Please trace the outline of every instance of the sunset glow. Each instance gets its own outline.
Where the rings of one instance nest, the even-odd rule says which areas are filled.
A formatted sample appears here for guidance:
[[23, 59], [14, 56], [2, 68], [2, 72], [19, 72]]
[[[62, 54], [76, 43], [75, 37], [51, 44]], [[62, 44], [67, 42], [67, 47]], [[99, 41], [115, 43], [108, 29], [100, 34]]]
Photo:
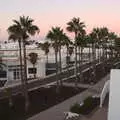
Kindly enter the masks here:
[[100, 27], [105, 26], [109, 28], [110, 30], [116, 32], [118, 35], [120, 31], [120, 24], [119, 26], [120, 18], [120, 9], [119, 4], [120, 6], [120, 1], [118, 0], [83, 0], [34, 0], [1, 0], [0, 7], [0, 40], [7, 40], [8, 34], [7, 36], [7, 31], [6, 31], [9, 26], [13, 24], [12, 21], [14, 19], [18, 19], [20, 15], [22, 15], [29, 16], [35, 20], [34, 24], [38, 25], [41, 31], [40, 34], [40, 38], [44, 38], [52, 26], [59, 26], [65, 29], [66, 27], [66, 23], [70, 21], [73, 17], [80, 17], [82, 21], [84, 21], [86, 25], [86, 29], [89, 33], [93, 27]]

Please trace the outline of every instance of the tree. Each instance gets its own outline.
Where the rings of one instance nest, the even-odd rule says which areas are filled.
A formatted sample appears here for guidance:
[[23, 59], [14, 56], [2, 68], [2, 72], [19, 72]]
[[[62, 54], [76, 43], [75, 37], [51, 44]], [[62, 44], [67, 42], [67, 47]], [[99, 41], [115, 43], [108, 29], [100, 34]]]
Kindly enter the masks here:
[[[93, 28], [92, 32], [90, 34], [90, 40], [92, 41], [90, 41], [92, 45], [92, 51], [93, 55], [92, 53], [94, 63], [96, 61], [96, 57], [98, 60], [99, 62], [101, 57], [99, 53], [99, 49], [101, 45], [102, 40], [101, 37], [102, 37], [100, 33], [100, 29], [98, 28]], [[98, 49], [98, 58], [97, 58], [96, 53], [96, 46]]]
[[81, 33], [83, 33], [85, 27], [84, 22], [82, 22], [81, 23], [80, 18], [74, 18], [69, 22], [67, 24], [67, 29], [66, 27], [67, 31], [68, 31], [72, 33], [74, 33], [75, 37], [75, 44], [74, 42], [75, 48], [75, 76], [76, 74], [75, 86], [77, 89], [77, 81], [78, 83], [77, 76], [77, 42], [76, 41], [79, 35], [81, 35]]
[[93, 73], [94, 74], [90, 74], [93, 76], [91, 76], [93, 81], [96, 81], [96, 74], [95, 76], [96, 70], [96, 48], [95, 47], [97, 42], [96, 37], [96, 33], [94, 32], [95, 30], [94, 28], [93, 30], [89, 35], [89, 44], [91, 44], [92, 50], [92, 62], [93, 60], [92, 65], [91, 71], [92, 69]]
[[[23, 49], [23, 54], [24, 58], [23, 56], [24, 60], [23, 58], [24, 62], [24, 74], [23, 83], [24, 88], [25, 104], [25, 110], [28, 111], [29, 103], [28, 95], [27, 90], [27, 70], [26, 55], [26, 42], [29, 37], [35, 35], [37, 31], [38, 34], [39, 32], [39, 28], [35, 25], [32, 24], [34, 20], [30, 18], [28, 17], [30, 16], [24, 17], [26, 16], [20, 16], [18, 22], [17, 20], [13, 20], [14, 24], [8, 28], [9, 34], [12, 35], [17, 35], [17, 38], [18, 36], [20, 42], [18, 43], [22, 43]], [[17, 33], [19, 34], [16, 34]]]
[[40, 45], [41, 49], [45, 52], [47, 62], [48, 64], [48, 56], [50, 45], [50, 43], [48, 42], [46, 42]]
[[[69, 55], [72, 54], [72, 53], [69, 54], [69, 49], [70, 47], [68, 46], [72, 45], [72, 43], [69, 38], [66, 34], [63, 34], [63, 38], [62, 45], [67, 47], [65, 48], [67, 49], [66, 52], [67, 56], [66, 54], [66, 62], [67, 66], [68, 76], [66, 77], [69, 77], [70, 73], [69, 69], [70, 57]], [[72, 52], [72, 51], [71, 50], [71, 52]]]
[[115, 57], [118, 58], [120, 57], [120, 37], [119, 37], [115, 39], [114, 44], [115, 50], [116, 54], [115, 52]]
[[103, 49], [103, 57], [104, 63], [107, 59], [107, 45], [109, 36], [108, 38], [109, 34], [109, 32], [108, 28], [104, 27], [99, 29], [100, 32], [101, 42]]
[[86, 46], [89, 50], [88, 58], [88, 62], [91, 63], [91, 40], [89, 35], [90, 34], [86, 35]]
[[[92, 45], [92, 50], [93, 56], [92, 54], [93, 58], [93, 65], [94, 79], [96, 82], [96, 76], [95, 78], [96, 74], [95, 76], [96, 71], [95, 73], [96, 69], [96, 48], [100, 49], [98, 48], [102, 47], [103, 48], [102, 51], [103, 51], [102, 55], [103, 69], [104, 73], [105, 71], [105, 62], [107, 58], [107, 48], [108, 34], [108, 29], [104, 27], [102, 28], [93, 28], [93, 29], [89, 36], [90, 36], [90, 40]], [[100, 63], [101, 61], [101, 54], [100, 56], [99, 52], [98, 50], [98, 57], [99, 55], [98, 59]]]
[[74, 49], [73, 43], [70, 44], [73, 46], [69, 46], [68, 49], [68, 53], [71, 58], [72, 53], [73, 55]]
[[[29, 60], [33, 65], [34, 70], [35, 70], [35, 66], [35, 65], [37, 62], [38, 58], [38, 54], [37, 53], [33, 53], [33, 52], [29, 54]], [[36, 78], [36, 74], [35, 71], [34, 72], [34, 78]]]
[[[20, 63], [20, 67], [21, 81], [23, 89], [22, 88], [23, 91], [22, 92], [24, 96], [26, 91], [27, 93], [26, 88], [26, 87], [24, 83], [23, 74], [23, 64], [22, 57], [22, 53], [21, 49], [22, 51], [21, 40], [21, 35], [19, 25], [18, 27], [15, 23], [14, 25], [10, 26], [7, 31], [8, 31], [9, 36], [8, 40], [12, 40], [15, 41], [13, 42], [18, 41], [19, 47], [19, 55]], [[10, 102], [10, 106], [12, 102], [12, 92], [11, 95], [9, 95], [10, 97], [9, 96], [10, 100], [9, 99]], [[11, 91], [9, 91], [9, 94], [10, 94]], [[27, 98], [27, 96], [24, 97]]]
[[56, 75], [57, 87], [56, 91], [58, 94], [59, 90], [59, 84], [58, 71], [58, 55], [60, 42], [60, 38], [59, 38], [61, 35], [62, 30], [58, 27], [53, 28], [55, 27], [52, 27], [52, 28], [48, 33], [46, 37], [48, 37], [46, 38], [51, 40], [51, 44], [55, 52], [55, 57], [56, 71]]
[[110, 32], [108, 36], [109, 44], [109, 48], [110, 52], [109, 50], [109, 55], [112, 60], [113, 57], [114, 49], [114, 45], [116, 44], [114, 44], [117, 38], [118, 38], [116, 34], [114, 32]]
[[[76, 40], [79, 52], [79, 70], [81, 75], [82, 73], [80, 72], [82, 72], [80, 68], [81, 64], [82, 66], [83, 56], [83, 50], [86, 45], [86, 32], [84, 31], [80, 34], [79, 34]], [[81, 58], [81, 59], [80, 60], [80, 58]], [[82, 78], [81, 77], [81, 79], [82, 79]]]

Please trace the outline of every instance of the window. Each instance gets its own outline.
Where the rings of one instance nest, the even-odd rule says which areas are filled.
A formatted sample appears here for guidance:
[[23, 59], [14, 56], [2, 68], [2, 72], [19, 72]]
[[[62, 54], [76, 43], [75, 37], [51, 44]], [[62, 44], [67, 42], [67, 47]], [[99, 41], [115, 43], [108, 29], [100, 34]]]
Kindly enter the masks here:
[[1, 71], [0, 69], [0, 78], [6, 78], [7, 76], [7, 72], [5, 71]]
[[37, 73], [37, 69], [35, 68], [28, 68], [28, 73], [31, 74], [36, 74]]
[[[16, 65], [12, 66], [8, 66], [8, 71], [13, 72], [13, 79], [16, 80], [20, 79], [21, 77], [21, 72], [20, 65]], [[22, 71], [24, 77], [24, 66], [22, 66]]]

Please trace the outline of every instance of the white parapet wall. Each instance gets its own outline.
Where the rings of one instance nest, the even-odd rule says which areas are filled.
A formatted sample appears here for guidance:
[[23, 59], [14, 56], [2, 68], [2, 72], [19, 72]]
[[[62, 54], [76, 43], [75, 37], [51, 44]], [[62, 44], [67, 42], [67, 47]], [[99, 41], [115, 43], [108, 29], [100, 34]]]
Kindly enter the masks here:
[[109, 80], [105, 82], [103, 89], [100, 96], [100, 106], [101, 108], [103, 104], [106, 96], [109, 92], [110, 88], [110, 80]]
[[111, 74], [110, 78], [111, 76], [110, 81], [110, 93], [109, 104], [108, 119], [109, 120], [120, 120], [120, 70], [118, 69], [114, 69], [112, 71], [111, 69]]

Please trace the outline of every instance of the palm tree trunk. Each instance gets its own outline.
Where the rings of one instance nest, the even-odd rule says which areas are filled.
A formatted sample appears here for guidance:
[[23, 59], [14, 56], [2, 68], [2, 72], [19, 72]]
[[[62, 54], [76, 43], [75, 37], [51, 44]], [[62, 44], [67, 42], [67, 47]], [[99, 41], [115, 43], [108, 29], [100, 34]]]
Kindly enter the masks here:
[[77, 45], [75, 43], [75, 78], [76, 76], [75, 83], [75, 88], [79, 87], [77, 85], [78, 80], [77, 76], [78, 78], [77, 73]]
[[67, 65], [67, 70], [68, 72], [67, 77], [68, 79], [70, 74], [69, 67], [69, 62], [71, 62], [67, 59], [69, 59], [68, 56], [69, 58], [68, 54], [70, 54], [68, 52], [69, 46], [65, 46], [67, 47], [67, 57], [66, 61]]
[[57, 55], [58, 51], [57, 53], [55, 49], [55, 58], [56, 70], [56, 80], [57, 84], [56, 93], [59, 93], [59, 86], [58, 73], [58, 60]]
[[100, 64], [100, 48], [98, 44], [97, 56], [98, 56], [98, 61]]
[[101, 55], [102, 57], [101, 49], [101, 45], [100, 48], [100, 63], [101, 61]]
[[48, 63], [48, 55], [47, 53], [46, 57], [47, 65]]
[[6, 88], [7, 95], [9, 102], [9, 107], [12, 107], [13, 106], [12, 93], [11, 88]]
[[78, 46], [79, 52], [79, 73], [80, 71], [81, 62], [80, 55], [81, 55], [80, 52], [80, 46]]
[[96, 74], [95, 76], [96, 70], [96, 51], [95, 44], [92, 44], [92, 48], [93, 60], [93, 76], [92, 74], [93, 78], [93, 81], [96, 81]]
[[[83, 63], [83, 48], [81, 46], [81, 58], [80, 67]], [[80, 68], [80, 80], [83, 81], [83, 79], [82, 70]]]
[[[34, 78], [36, 78], [36, 74], [34, 70]], [[33, 64], [33, 67], [35, 71], [35, 64]]]
[[60, 45], [59, 52], [59, 64], [60, 62], [59, 68], [60, 74], [59, 74], [60, 86], [63, 86], [62, 80], [61, 75], [62, 77], [62, 68], [61, 55], [61, 47]]
[[81, 46], [81, 66], [83, 63], [83, 48]]
[[89, 64], [91, 61], [91, 48], [89, 44]]
[[23, 78], [23, 68], [22, 65], [23, 67], [22, 60], [22, 53], [21, 49], [22, 51], [21, 42], [19, 40], [19, 50], [20, 62], [20, 69], [21, 79], [22, 85], [24, 83]]
[[27, 113], [29, 106], [30, 102], [29, 104], [29, 98], [27, 88], [27, 69], [26, 56], [26, 50], [25, 41], [23, 39], [23, 46], [24, 60], [24, 89], [25, 103], [25, 110]]

